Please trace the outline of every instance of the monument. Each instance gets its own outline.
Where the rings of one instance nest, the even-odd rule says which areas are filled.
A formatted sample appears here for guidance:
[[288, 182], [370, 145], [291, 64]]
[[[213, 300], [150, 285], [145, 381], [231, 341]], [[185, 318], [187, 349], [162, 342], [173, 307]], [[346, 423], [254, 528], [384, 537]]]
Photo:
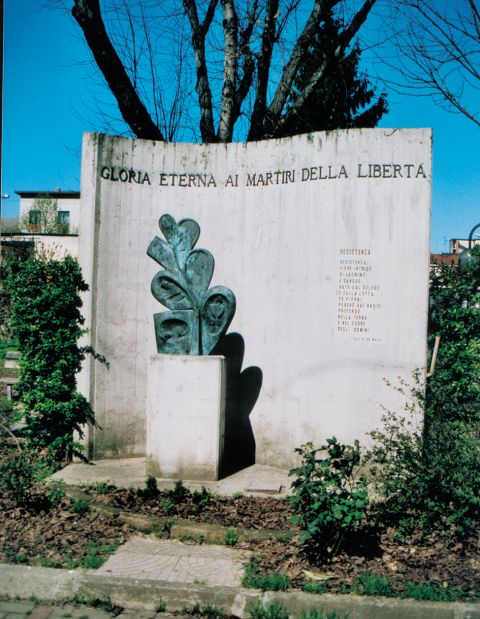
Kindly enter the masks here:
[[[401, 412], [405, 398], [388, 383], [411, 380], [412, 371], [424, 368], [426, 362], [431, 174], [431, 131], [427, 129], [363, 129], [310, 134], [264, 142], [198, 145], [135, 140], [86, 133], [83, 146], [79, 260], [90, 289], [83, 305], [92, 346], [109, 360], [109, 369], [90, 359], [86, 362], [78, 384], [94, 408], [100, 428], [91, 428], [88, 437], [89, 452], [95, 458], [147, 455], [147, 399], [154, 397], [161, 403], [176, 389], [189, 411], [199, 410], [200, 401], [225, 401], [223, 454], [222, 473], [254, 462], [287, 468], [294, 462], [294, 448], [307, 441], [319, 444], [333, 434], [341, 441], [368, 444], [368, 432], [378, 427], [384, 408]], [[202, 379], [203, 368], [191, 382], [198, 397], [185, 396], [178, 381], [186, 357], [204, 361], [209, 379]], [[152, 356], [171, 359], [170, 368], [157, 369], [163, 392], [149, 393]], [[182, 256], [183, 272], [173, 271], [165, 247], [173, 244]], [[199, 385], [216, 384], [219, 375], [227, 376], [225, 392], [200, 393]], [[181, 419], [179, 436], [194, 433], [192, 412]], [[198, 225], [202, 228], [202, 244], [216, 257], [215, 273], [209, 251], [194, 249]], [[164, 243], [152, 241], [160, 217]], [[226, 284], [234, 291], [238, 304], [233, 316], [234, 297], [218, 288]], [[166, 311], [160, 313], [158, 303], [169, 299]], [[155, 335], [151, 315], [157, 314]], [[158, 261], [166, 268], [159, 277]], [[195, 292], [185, 290], [186, 279]], [[222, 334], [230, 319], [229, 334]]]
[[214, 271], [214, 258], [206, 249], [193, 249], [199, 237], [200, 229], [198, 223], [191, 219], [184, 219], [177, 224], [171, 215], [163, 214], [159, 221], [159, 225], [165, 237], [166, 242], [156, 236], [149, 246], [146, 253], [166, 269], [156, 274], [152, 281], [151, 290], [154, 297], [172, 311], [154, 314], [157, 349], [159, 353], [171, 353], [199, 355], [209, 354], [227, 329], [234, 315], [236, 302], [233, 293], [227, 288], [220, 286], [208, 289]]
[[[152, 295], [171, 311], [154, 314], [155, 332], [158, 354], [150, 357], [147, 379], [146, 420], [146, 441], [147, 473], [158, 477], [209, 480], [218, 480], [221, 474], [225, 435], [226, 379], [225, 359], [221, 356], [197, 357], [209, 354], [227, 330], [235, 311], [235, 297], [229, 289], [222, 286], [209, 287], [214, 269], [213, 255], [205, 249], [193, 249], [200, 235], [200, 226], [193, 219], [183, 219], [177, 224], [172, 216], [165, 214], [160, 217], [159, 226], [166, 240], [155, 237], [147, 249], [147, 254], [166, 269], [153, 276], [151, 287]], [[174, 355], [194, 355], [181, 358]]]

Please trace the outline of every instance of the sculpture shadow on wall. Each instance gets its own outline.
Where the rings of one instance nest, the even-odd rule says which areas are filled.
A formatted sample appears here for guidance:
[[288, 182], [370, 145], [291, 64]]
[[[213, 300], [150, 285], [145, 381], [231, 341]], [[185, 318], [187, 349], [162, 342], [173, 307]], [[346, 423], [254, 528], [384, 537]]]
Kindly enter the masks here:
[[238, 333], [230, 333], [221, 338], [210, 354], [225, 356], [227, 377], [226, 383], [225, 432], [224, 454], [221, 466], [221, 477], [225, 477], [241, 470], [255, 463], [256, 446], [250, 416], [261, 390], [263, 375], [262, 370], [256, 366], [250, 366], [242, 371], [245, 348], [244, 338]]

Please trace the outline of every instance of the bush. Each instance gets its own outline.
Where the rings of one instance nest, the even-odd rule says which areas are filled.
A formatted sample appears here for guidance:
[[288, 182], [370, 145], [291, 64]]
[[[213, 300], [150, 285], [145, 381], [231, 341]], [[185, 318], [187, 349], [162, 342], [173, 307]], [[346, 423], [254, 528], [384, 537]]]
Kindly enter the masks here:
[[79, 293], [88, 290], [76, 261], [69, 256], [62, 260], [48, 260], [32, 259], [17, 264], [8, 276], [8, 286], [12, 302], [12, 329], [18, 341], [22, 356], [20, 364], [20, 379], [17, 386], [20, 397], [25, 407], [26, 435], [32, 447], [39, 448], [48, 447], [57, 458], [69, 457], [79, 446], [73, 443], [74, 430], [82, 437], [82, 429], [85, 424], [94, 422], [94, 414], [86, 399], [76, 391], [76, 377], [87, 350], [79, 347], [77, 341], [83, 332], [82, 327], [84, 320], [79, 310], [82, 304]]
[[0, 464], [0, 488], [18, 505], [27, 506], [32, 503], [35, 492], [36, 479], [33, 465], [31, 459], [23, 452], [13, 454]]
[[[396, 526], [400, 535], [420, 526], [425, 536], [439, 530], [447, 530], [462, 538], [468, 537], [475, 529], [480, 518], [480, 395], [480, 248], [474, 248], [469, 262], [458, 267], [446, 266], [435, 266], [431, 273], [431, 306], [429, 320], [429, 336], [431, 346], [436, 335], [441, 337], [436, 370], [427, 380], [425, 392], [417, 386], [412, 391], [412, 402], [403, 417], [389, 413], [384, 416], [384, 428], [371, 434], [375, 443], [369, 457], [373, 464], [372, 470], [381, 501], [377, 507], [377, 515], [382, 521]], [[424, 410], [424, 427], [420, 428], [415, 425], [415, 410], [420, 404]]]
[[316, 450], [310, 442], [295, 450], [302, 458], [301, 466], [293, 469], [288, 473], [296, 477], [291, 485], [293, 493], [289, 499], [294, 517], [291, 521], [299, 524], [302, 530], [300, 538], [304, 545], [307, 554], [314, 556], [319, 555], [330, 557], [337, 553], [346, 535], [352, 533], [365, 519], [368, 502], [367, 482], [363, 476], [357, 477], [357, 470], [360, 463], [360, 448], [357, 440], [353, 446], [340, 444], [335, 437], [327, 439], [327, 444]]

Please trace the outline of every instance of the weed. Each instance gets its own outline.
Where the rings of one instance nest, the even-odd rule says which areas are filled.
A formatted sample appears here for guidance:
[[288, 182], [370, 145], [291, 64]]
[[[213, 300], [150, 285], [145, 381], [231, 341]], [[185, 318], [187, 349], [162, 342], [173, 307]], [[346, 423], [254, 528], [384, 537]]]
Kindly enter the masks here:
[[201, 510], [205, 508], [211, 500], [213, 496], [212, 493], [203, 486], [200, 491], [197, 490], [193, 492], [192, 499], [193, 503], [197, 505], [198, 509]]
[[357, 578], [352, 587], [352, 592], [358, 595], [375, 596], [382, 596], [391, 597], [395, 595], [391, 584], [389, 580], [385, 575], [369, 574], [363, 574]]
[[66, 495], [64, 483], [60, 481], [54, 482], [49, 485], [47, 495], [49, 500], [52, 505], [58, 505]]
[[167, 515], [171, 514], [175, 512], [175, 504], [169, 499], [164, 499], [161, 505], [163, 510]]
[[236, 492], [232, 494], [232, 498], [235, 499], [236, 499], [240, 498], [244, 496], [242, 492]]
[[39, 557], [37, 561], [37, 564], [42, 567], [55, 568], [62, 567], [62, 566], [59, 562], [54, 560], [47, 557]]
[[225, 534], [224, 541], [227, 546], [233, 546], [237, 544], [239, 539], [239, 537], [238, 532], [234, 529], [228, 529]]
[[98, 545], [93, 543], [88, 546], [85, 556], [80, 559], [80, 567], [87, 569], [97, 569], [105, 562], [109, 554], [113, 553], [118, 548], [117, 544], [108, 544]]
[[160, 612], [165, 612], [166, 610], [166, 604], [163, 598], [160, 598], [155, 607], [155, 612], [159, 613]]
[[93, 484], [89, 485], [89, 489], [90, 488], [100, 495], [105, 495], [112, 491], [117, 489], [116, 485], [105, 482], [100, 482]]
[[404, 595], [406, 597], [418, 600], [439, 601], [459, 601], [467, 596], [461, 591], [455, 588], [448, 588], [435, 583], [423, 582], [417, 583], [408, 583]]
[[79, 499], [79, 500], [74, 501], [70, 508], [71, 512], [79, 515], [82, 516], [89, 512], [90, 510], [90, 506], [89, 501], [83, 499]]
[[271, 604], [266, 606], [258, 602], [249, 608], [249, 612], [251, 619], [288, 619], [289, 615], [281, 603], [275, 602]]
[[242, 585], [247, 588], [256, 588], [265, 591], [269, 590], [274, 591], [285, 591], [292, 587], [291, 579], [287, 575], [277, 572], [265, 575], [259, 575], [257, 565], [259, 560], [253, 559], [245, 569], [245, 574], [242, 580]]
[[327, 611], [326, 613], [321, 609], [317, 609], [313, 608], [315, 609], [310, 609], [306, 611], [302, 611], [299, 616], [299, 619], [348, 619], [348, 613], [346, 613], [342, 616], [338, 615], [336, 611]]
[[303, 586], [303, 591], [308, 593], [323, 594], [328, 591], [328, 584], [324, 582], [312, 581], [307, 581]]
[[121, 613], [124, 609], [120, 606], [112, 602], [109, 597], [105, 598], [99, 598], [92, 596], [85, 596], [77, 594], [73, 596], [72, 601], [77, 604], [83, 605], [90, 606], [94, 608], [101, 608], [110, 613], [114, 613], [115, 616]]
[[226, 616], [225, 610], [212, 604], [208, 604], [201, 606], [198, 604], [190, 608], [186, 607], [182, 608], [181, 614], [205, 617], [208, 619], [220, 619]]
[[185, 487], [182, 480], [177, 480], [175, 483], [174, 488], [169, 490], [166, 492], [167, 496], [175, 505], [182, 503], [189, 494], [189, 490]]
[[14, 559], [14, 563], [21, 564], [23, 564], [28, 563], [28, 556], [26, 552], [27, 551], [21, 550], [15, 554]]
[[141, 489], [137, 491], [138, 496], [145, 499], [153, 499], [159, 496], [160, 492], [158, 488], [157, 480], [154, 476], [150, 475], [146, 479], [145, 484], [145, 488]]

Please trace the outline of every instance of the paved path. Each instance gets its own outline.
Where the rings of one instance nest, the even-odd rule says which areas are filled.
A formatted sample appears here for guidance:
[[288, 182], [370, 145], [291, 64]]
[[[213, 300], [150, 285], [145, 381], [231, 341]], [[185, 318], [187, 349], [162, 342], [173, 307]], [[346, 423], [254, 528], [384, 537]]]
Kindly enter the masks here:
[[173, 540], [160, 540], [153, 537], [145, 537], [135, 536], [119, 548], [96, 573], [119, 577], [152, 580], [160, 580], [166, 582], [190, 583], [212, 586], [228, 586], [233, 587], [240, 586], [244, 570], [243, 566], [248, 560], [251, 553], [221, 546], [188, 544]]

